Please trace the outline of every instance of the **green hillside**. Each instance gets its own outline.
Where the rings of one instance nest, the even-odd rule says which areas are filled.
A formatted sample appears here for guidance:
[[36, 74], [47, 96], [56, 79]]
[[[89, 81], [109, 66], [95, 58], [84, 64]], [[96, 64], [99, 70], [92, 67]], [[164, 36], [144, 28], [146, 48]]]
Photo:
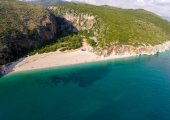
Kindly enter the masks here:
[[10, 62], [22, 56], [27, 54], [29, 50], [30, 50], [34, 47], [39, 46], [42, 42], [42, 41], [38, 34], [38, 30], [41, 25], [39, 18], [45, 15], [46, 13], [46, 11], [42, 6], [36, 5], [20, 2], [5, 1], [1, 1], [0, 4], [0, 64], [2, 64]]
[[[100, 26], [99, 24], [103, 25], [105, 29], [102, 31], [103, 37], [99, 39], [98, 40], [98, 46], [104, 47], [109, 46], [115, 44], [122, 44], [139, 45], [144, 44], [149, 45], [147, 44], [154, 45], [159, 44], [168, 40], [170, 40], [170, 23], [167, 21], [156, 15], [155, 14], [141, 9], [137, 10], [127, 9], [123, 9], [106, 6], [96, 6], [84, 4], [67, 4], [63, 5], [59, 5], [57, 6], [61, 12], [58, 12], [58, 9], [55, 11], [56, 15], [62, 15], [66, 14], [62, 11], [68, 10], [66, 11], [71, 13], [73, 12], [77, 14], [77, 15], [81, 13], [97, 16], [98, 21], [97, 21], [96, 25]], [[103, 29], [103, 28], [99, 27], [95, 27], [95, 29], [92, 30], [90, 34], [94, 32], [96, 28], [98, 29]]]
[[[14, 30], [22, 31], [23, 27], [29, 27], [30, 30], [36, 28], [39, 23], [39, 21], [37, 21], [37, 18], [43, 15], [44, 15], [45, 11], [41, 6], [30, 4], [28, 4], [20, 2], [1, 2], [0, 7], [0, 11], [1, 15], [0, 20], [0, 27], [4, 29], [0, 29], [0, 33], [5, 32], [14, 32]], [[28, 21], [27, 23], [25, 22]]]

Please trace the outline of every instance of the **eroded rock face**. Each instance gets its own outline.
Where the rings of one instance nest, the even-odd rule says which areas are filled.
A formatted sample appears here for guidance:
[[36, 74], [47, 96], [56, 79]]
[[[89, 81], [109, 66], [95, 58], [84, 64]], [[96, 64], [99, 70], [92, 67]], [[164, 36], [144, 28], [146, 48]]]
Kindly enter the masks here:
[[[76, 10], [64, 8], [62, 7], [51, 6], [47, 8], [49, 9], [48, 10], [52, 12], [56, 15], [62, 16], [65, 20], [69, 21], [71, 25], [72, 24], [74, 27], [70, 28], [73, 29], [71, 30], [77, 32], [81, 31], [85, 31], [90, 34], [88, 37], [94, 38], [96, 39], [94, 41], [97, 43], [99, 39], [103, 39], [104, 38], [103, 33], [107, 29], [104, 24], [103, 22], [98, 16], [94, 15], [81, 12], [76, 11]], [[61, 28], [61, 29], [66, 27], [64, 26], [62, 27]], [[91, 38], [87, 38], [89, 39]], [[77, 29], [74, 29], [75, 28]]]
[[91, 15], [85, 14], [79, 14], [77, 15], [73, 13], [66, 13], [63, 17], [68, 20], [72, 22], [76, 27], [79, 31], [84, 30], [88, 30], [92, 29], [94, 24], [96, 21], [95, 22], [95, 17]]
[[40, 25], [41, 25], [39, 29], [38, 30], [39, 36], [44, 40], [50, 40], [54, 38], [57, 33], [57, 28], [56, 17], [53, 15], [49, 13], [45, 15], [40, 18]]
[[79, 13], [75, 13], [77, 12], [73, 10], [71, 11], [72, 10], [63, 9], [56, 7], [51, 6], [49, 7], [48, 8], [48, 9], [54, 12], [58, 15], [62, 15], [62, 17], [71, 22], [78, 30], [78, 31], [85, 30], [91, 30], [94, 26], [94, 25], [96, 22], [96, 16], [90, 15], [91, 14]]
[[99, 53], [105, 55], [103, 56], [118, 55], [153, 55], [158, 53], [165, 52], [167, 49], [168, 51], [170, 47], [170, 43], [169, 41], [162, 44], [153, 46], [142, 46], [136, 47], [129, 45], [114, 45], [106, 50], [105, 50], [101, 53]]

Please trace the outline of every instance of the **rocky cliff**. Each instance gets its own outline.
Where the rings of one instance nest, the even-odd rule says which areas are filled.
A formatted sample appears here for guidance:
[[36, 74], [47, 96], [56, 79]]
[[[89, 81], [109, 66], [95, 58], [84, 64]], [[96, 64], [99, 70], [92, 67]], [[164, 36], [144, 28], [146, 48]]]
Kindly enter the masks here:
[[0, 15], [1, 13], [0, 24], [1, 29], [0, 32], [0, 65], [8, 63], [15, 60], [20, 57], [24, 55], [31, 50], [39, 47], [48, 41], [49, 41], [56, 37], [57, 31], [57, 26], [56, 17], [40, 6], [39, 6], [17, 2], [2, 2], [2, 4], [0, 4]]
[[[73, 9], [68, 9], [65, 7], [59, 5], [57, 6], [52, 6], [48, 7], [48, 11], [49, 10], [57, 16], [60, 16], [64, 18], [68, 21], [70, 21], [72, 25], [76, 28], [80, 35], [84, 36], [86, 39], [90, 39], [96, 42], [96, 44], [101, 41], [104, 37], [105, 32], [107, 28], [105, 25], [104, 21], [97, 15], [96, 15], [89, 13], [84, 12]], [[75, 31], [74, 29], [73, 31]], [[64, 29], [64, 26], [63, 27]]]
[[81, 5], [74, 4], [70, 5], [61, 5], [51, 6], [47, 8], [56, 15], [61, 16], [72, 23], [78, 30], [80, 34], [86, 31], [86, 34], [82, 34], [86, 40], [90, 39], [96, 43], [96, 47], [93, 47], [96, 54], [101, 55], [107, 56], [112, 55], [122, 55], [126, 54], [133, 55], [139, 55], [148, 54], [146, 55], [155, 54], [167, 50], [170, 46], [169, 42], [167, 42], [170, 37], [170, 23], [162, 19], [158, 16], [154, 14], [144, 10], [126, 10], [105, 6], [98, 7], [89, 5]]
[[149, 45], [145, 46], [147, 45], [144, 45], [136, 47], [129, 45], [114, 45], [109, 48], [109, 49], [98, 52], [95, 53], [99, 55], [104, 55], [106, 57], [112, 55], [136, 55], [134, 56], [138, 55], [136, 56], [141, 55], [153, 55], [159, 53], [164, 52], [170, 49], [170, 41], [167, 41], [167, 42], [157, 45], [153, 46]]

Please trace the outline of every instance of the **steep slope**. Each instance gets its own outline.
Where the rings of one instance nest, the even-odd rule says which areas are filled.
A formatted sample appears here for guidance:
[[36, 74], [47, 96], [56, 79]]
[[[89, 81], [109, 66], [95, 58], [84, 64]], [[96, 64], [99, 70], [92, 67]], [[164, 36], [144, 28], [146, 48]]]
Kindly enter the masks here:
[[97, 37], [97, 46], [104, 48], [107, 48], [115, 44], [123, 44], [137, 46], [145, 44], [146, 45], [156, 45], [164, 42], [168, 40], [170, 40], [170, 24], [169, 22], [154, 14], [150, 12], [141, 9], [137, 10], [127, 9], [123, 9], [106, 6], [95, 6], [83, 4], [68, 4], [64, 5], [61, 5], [49, 7], [49, 9], [53, 10], [56, 15], [59, 15], [64, 17], [71, 21], [78, 29], [82, 32], [86, 29], [89, 34], [90, 37]]
[[17, 59], [23, 55], [26, 55], [31, 49], [36, 48], [37, 48], [47, 41], [52, 39], [55, 37], [56, 33], [56, 25], [55, 16], [51, 15], [50, 13], [40, 6], [31, 4], [27, 4], [22, 2], [15, 2], [1, 1], [0, 6], [0, 35], [0, 64], [5, 64]]
[[170, 17], [166, 16], [163, 16], [161, 17], [167, 20], [170, 21]]

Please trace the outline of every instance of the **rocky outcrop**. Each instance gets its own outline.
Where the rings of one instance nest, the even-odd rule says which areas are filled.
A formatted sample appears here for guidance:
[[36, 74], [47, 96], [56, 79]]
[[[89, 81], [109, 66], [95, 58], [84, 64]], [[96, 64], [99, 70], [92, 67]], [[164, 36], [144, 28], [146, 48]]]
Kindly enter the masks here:
[[[86, 13], [84, 12], [80, 12], [72, 9], [68, 9], [63, 7], [57, 6], [52, 6], [48, 7], [48, 9], [49, 10], [54, 13], [54, 14], [58, 16], [62, 16], [65, 20], [69, 21], [68, 24], [69, 22], [68, 27], [70, 23], [71, 24], [78, 30], [72, 29], [72, 31], [80, 32], [79, 31], [83, 32], [81, 31], [86, 31], [89, 35], [85, 37], [89, 37], [89, 38], [88, 38], [86, 39], [90, 39], [90, 37], [96, 38], [95, 39], [95, 43], [96, 42], [100, 41], [98, 40], [104, 38], [103, 34], [106, 28], [103, 22], [98, 16], [91, 14]], [[66, 27], [64, 26], [60, 27], [62, 28]]]
[[106, 56], [115, 55], [153, 55], [158, 53], [165, 52], [167, 50], [169, 50], [170, 46], [170, 41], [166, 42], [165, 43], [153, 46], [149, 45], [151, 46], [145, 46], [145, 45], [137, 47], [136, 47], [129, 45], [114, 45], [110, 47], [106, 50], [100, 51], [101, 52], [96, 52], [97, 54]]
[[91, 30], [93, 27], [96, 21], [95, 18], [95, 16], [90, 15], [81, 13], [77, 15], [74, 13], [67, 13], [67, 11], [65, 15], [63, 15], [64, 18], [72, 22], [76, 27], [79, 31], [84, 30]]
[[0, 77], [1, 77], [6, 74], [4, 70], [5, 68], [4, 67], [6, 66], [0, 65]]
[[56, 17], [52, 14], [49, 13], [45, 15], [40, 18], [40, 28], [38, 30], [39, 36], [44, 40], [50, 40], [54, 38], [57, 33], [57, 26]]
[[63, 9], [59, 7], [49, 6], [51, 7], [48, 7], [49, 10], [54, 12], [56, 15], [60, 15], [64, 18], [72, 23], [78, 30], [78, 31], [85, 30], [91, 30], [94, 26], [94, 25], [96, 22], [96, 16], [88, 14], [82, 13], [77, 13], [76, 11], [72, 10]]

